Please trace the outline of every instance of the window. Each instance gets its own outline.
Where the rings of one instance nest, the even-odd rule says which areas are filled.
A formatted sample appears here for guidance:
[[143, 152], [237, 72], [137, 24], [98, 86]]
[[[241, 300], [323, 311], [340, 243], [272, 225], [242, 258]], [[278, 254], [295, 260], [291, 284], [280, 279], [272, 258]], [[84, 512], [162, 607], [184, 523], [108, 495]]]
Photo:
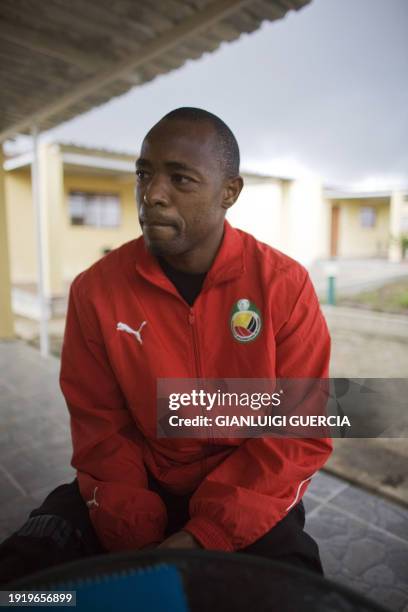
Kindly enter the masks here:
[[117, 194], [109, 193], [91, 193], [85, 192], [73, 191], [69, 193], [69, 212], [71, 225], [81, 225], [97, 227], [119, 227], [121, 219], [120, 199]]
[[362, 206], [360, 209], [360, 223], [361, 227], [370, 228], [375, 227], [376, 223], [376, 209], [371, 206]]

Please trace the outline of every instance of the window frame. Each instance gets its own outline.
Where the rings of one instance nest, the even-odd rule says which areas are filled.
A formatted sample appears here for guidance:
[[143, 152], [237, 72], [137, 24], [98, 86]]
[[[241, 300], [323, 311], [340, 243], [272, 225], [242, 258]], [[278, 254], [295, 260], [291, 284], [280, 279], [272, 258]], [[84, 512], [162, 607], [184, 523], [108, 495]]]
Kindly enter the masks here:
[[376, 227], [377, 223], [377, 211], [375, 206], [371, 205], [360, 205], [359, 215], [360, 227], [363, 229], [372, 229]]
[[[68, 212], [69, 222], [71, 227], [83, 227], [99, 229], [118, 229], [122, 224], [122, 206], [120, 193], [111, 191], [100, 191], [77, 189], [70, 189], [68, 192]], [[114, 205], [108, 213], [107, 204]], [[73, 198], [78, 197], [77, 203]], [[74, 210], [76, 206], [76, 215]]]

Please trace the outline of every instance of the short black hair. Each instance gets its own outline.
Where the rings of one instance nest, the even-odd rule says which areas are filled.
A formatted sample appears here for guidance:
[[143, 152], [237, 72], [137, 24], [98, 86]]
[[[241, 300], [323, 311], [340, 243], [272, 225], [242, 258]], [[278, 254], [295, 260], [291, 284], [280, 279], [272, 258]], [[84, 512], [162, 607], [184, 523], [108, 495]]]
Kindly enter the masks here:
[[196, 122], [207, 122], [211, 124], [215, 130], [218, 141], [221, 163], [226, 176], [232, 178], [239, 175], [240, 157], [240, 153], [238, 143], [233, 133], [224, 121], [214, 114], [201, 108], [191, 107], [181, 107], [167, 113], [160, 121], [177, 120], [182, 120]]

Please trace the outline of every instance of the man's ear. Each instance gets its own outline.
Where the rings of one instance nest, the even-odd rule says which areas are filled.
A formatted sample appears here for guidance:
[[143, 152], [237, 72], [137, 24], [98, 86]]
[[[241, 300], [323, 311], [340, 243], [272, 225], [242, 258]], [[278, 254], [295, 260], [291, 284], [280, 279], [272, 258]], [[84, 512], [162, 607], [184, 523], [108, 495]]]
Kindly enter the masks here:
[[239, 196], [244, 184], [243, 178], [240, 176], [231, 179], [227, 179], [224, 188], [224, 196], [222, 204], [222, 207], [227, 210], [229, 208], [235, 203]]

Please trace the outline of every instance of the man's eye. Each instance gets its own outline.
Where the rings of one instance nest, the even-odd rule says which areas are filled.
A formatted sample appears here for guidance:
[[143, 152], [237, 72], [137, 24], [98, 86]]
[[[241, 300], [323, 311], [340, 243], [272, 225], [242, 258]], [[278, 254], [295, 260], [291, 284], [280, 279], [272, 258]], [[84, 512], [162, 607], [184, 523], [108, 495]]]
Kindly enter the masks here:
[[140, 179], [144, 179], [146, 176], [146, 171], [141, 169], [137, 169], [136, 172], [136, 176]]
[[181, 185], [186, 184], [192, 180], [188, 177], [177, 173], [172, 175], [172, 178], [174, 182]]

